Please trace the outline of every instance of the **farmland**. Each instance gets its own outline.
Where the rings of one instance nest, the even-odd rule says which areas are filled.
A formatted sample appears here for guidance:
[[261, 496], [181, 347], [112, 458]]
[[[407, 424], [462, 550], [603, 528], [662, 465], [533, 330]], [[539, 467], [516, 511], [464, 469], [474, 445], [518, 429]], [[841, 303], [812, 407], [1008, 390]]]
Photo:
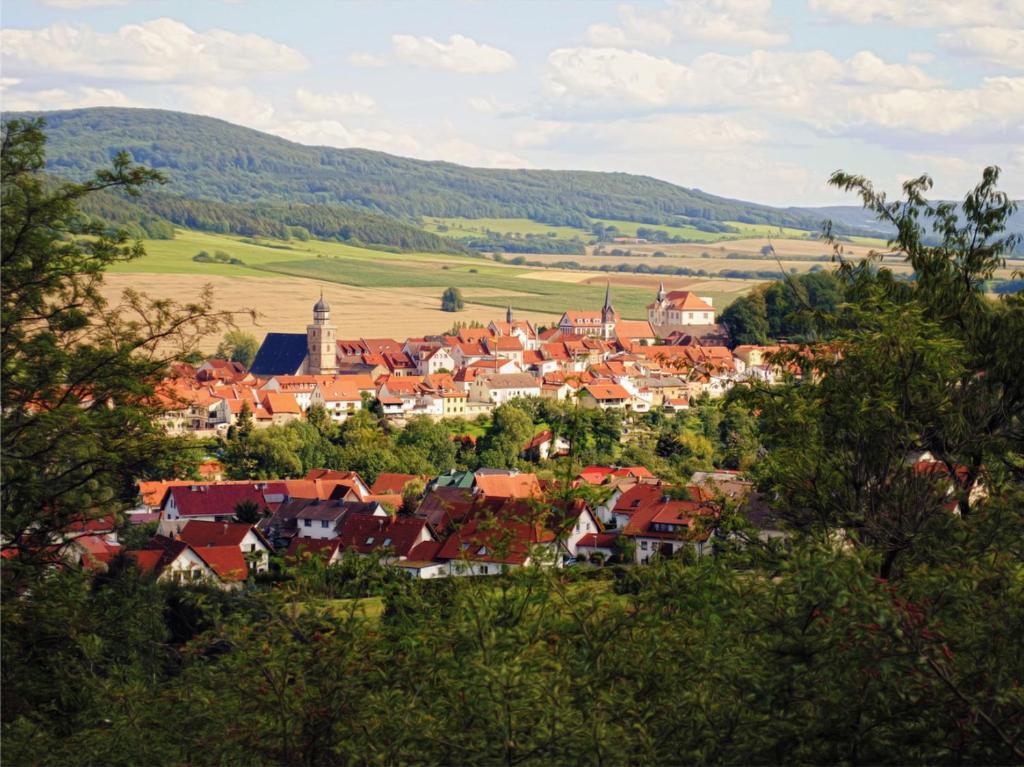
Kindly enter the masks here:
[[[232, 311], [257, 310], [255, 319], [244, 313], [237, 316], [239, 326], [261, 338], [267, 331], [302, 332], [308, 322], [311, 301], [323, 289], [343, 336], [405, 336], [446, 331], [455, 322], [487, 321], [500, 317], [509, 304], [518, 316], [545, 325], [554, 324], [565, 309], [597, 309], [602, 303], [606, 283], [611, 283], [614, 306], [627, 318], [642, 318], [658, 283], [643, 275], [575, 271], [503, 265], [487, 259], [452, 255], [391, 253], [314, 240], [304, 242], [250, 241], [238, 237], [179, 230], [174, 240], [144, 240], [147, 255], [135, 261], [114, 266], [106, 278], [105, 295], [114, 302], [126, 287], [188, 301], [196, 298], [206, 284], [213, 288], [217, 308]], [[719, 310], [757, 283], [753, 281], [668, 279], [669, 288], [692, 289], [713, 297]], [[458, 313], [440, 312], [440, 294], [446, 286], [458, 286], [466, 299], [466, 310]], [[192, 257], [201, 251], [239, 259], [241, 264], [195, 262]], [[202, 350], [211, 351], [218, 339], [208, 339]]]
[[[565, 309], [596, 309], [601, 305], [606, 284], [611, 284], [613, 304], [625, 318], [646, 317], [646, 307], [662, 278], [669, 289], [687, 289], [712, 298], [718, 312], [763, 280], [718, 278], [719, 270], [778, 271], [780, 264], [759, 252], [768, 240], [750, 237], [729, 242], [630, 246], [632, 256], [588, 256], [529, 255], [528, 260], [551, 264], [572, 259], [588, 266], [614, 268], [621, 264], [705, 270], [706, 274], [685, 277], [615, 271], [599, 272], [496, 263], [488, 258], [430, 253], [393, 253], [320, 240], [292, 241], [258, 240], [178, 229], [175, 240], [145, 240], [146, 257], [111, 268], [105, 291], [112, 301], [127, 287], [186, 300], [197, 297], [205, 284], [213, 286], [218, 309], [257, 309], [257, 319], [240, 314], [238, 324], [261, 338], [268, 331], [301, 332], [309, 320], [309, 303], [323, 288], [344, 336], [405, 336], [446, 331], [455, 322], [490, 321], [511, 305], [517, 316], [545, 325], [554, 324]], [[820, 259], [830, 248], [817, 240], [773, 240], [783, 269], [804, 272], [816, 266], [830, 267]], [[467, 309], [455, 314], [440, 311], [440, 293], [448, 286], [458, 287], [464, 295]], [[192, 258], [201, 251], [242, 263], [199, 263]], [[490, 226], [518, 220], [524, 233], [530, 233], [524, 219], [474, 219]], [[853, 257], [861, 257], [869, 251], [868, 243], [847, 246]]]

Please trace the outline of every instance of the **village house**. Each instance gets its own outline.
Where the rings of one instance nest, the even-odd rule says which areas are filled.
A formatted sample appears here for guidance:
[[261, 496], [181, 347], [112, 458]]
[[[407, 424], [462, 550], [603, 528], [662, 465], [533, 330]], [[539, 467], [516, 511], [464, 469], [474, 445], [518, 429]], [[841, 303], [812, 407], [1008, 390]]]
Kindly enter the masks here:
[[676, 291], [666, 292], [663, 281], [656, 295], [655, 301], [647, 307], [648, 313], [648, 322], [661, 338], [675, 331], [680, 331], [692, 326], [712, 326], [715, 322], [715, 314], [712, 304], [712, 299], [708, 297], [700, 297], [689, 291]]
[[232, 520], [238, 506], [244, 503], [253, 504], [261, 511], [273, 511], [286, 499], [286, 486], [282, 481], [203, 484], [170, 487], [161, 508], [159, 531], [164, 536], [175, 536], [190, 519], [221, 522]]
[[193, 519], [185, 523], [177, 537], [189, 545], [202, 557], [206, 549], [218, 547], [235, 547], [242, 555], [250, 572], [266, 572], [269, 567], [269, 559], [272, 552], [271, 546], [254, 525], [243, 523], [221, 522], [211, 522]]
[[532, 375], [527, 373], [513, 373], [507, 374], [481, 375], [468, 385], [469, 400], [489, 402], [495, 405], [500, 405], [513, 399], [521, 397], [540, 397], [540, 381]]

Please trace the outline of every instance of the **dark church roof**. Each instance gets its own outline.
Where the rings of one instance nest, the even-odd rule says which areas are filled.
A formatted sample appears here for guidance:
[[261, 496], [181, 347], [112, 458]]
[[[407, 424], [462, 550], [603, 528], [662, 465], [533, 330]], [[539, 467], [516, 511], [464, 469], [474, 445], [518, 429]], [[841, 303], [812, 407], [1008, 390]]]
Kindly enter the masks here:
[[265, 338], [249, 371], [255, 376], [266, 377], [277, 375], [294, 375], [298, 373], [307, 354], [307, 338], [305, 333], [268, 333]]

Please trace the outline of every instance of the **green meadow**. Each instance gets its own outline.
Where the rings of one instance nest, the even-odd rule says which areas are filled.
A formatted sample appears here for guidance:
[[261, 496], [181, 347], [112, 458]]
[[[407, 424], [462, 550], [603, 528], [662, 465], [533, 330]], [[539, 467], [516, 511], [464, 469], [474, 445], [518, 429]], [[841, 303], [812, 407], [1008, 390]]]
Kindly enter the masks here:
[[462, 239], [482, 236], [487, 231], [510, 235], [549, 235], [564, 239], [580, 238], [586, 240], [593, 237], [592, 233], [585, 229], [563, 226], [548, 225], [523, 218], [482, 218], [478, 219], [458, 218], [429, 217], [424, 219], [423, 229], [451, 238]]
[[[598, 309], [602, 305], [605, 287], [598, 274], [594, 285], [537, 278], [538, 269], [497, 264], [485, 258], [429, 253], [392, 253], [319, 240], [301, 241], [248, 240], [241, 237], [178, 229], [175, 240], [144, 240], [146, 255], [134, 261], [115, 265], [110, 272], [135, 274], [152, 273], [205, 276], [288, 277], [322, 280], [359, 288], [405, 288], [428, 294], [439, 293], [451, 285], [465, 291], [467, 303], [558, 315], [565, 310]], [[615, 285], [616, 275], [612, 274], [612, 301], [618, 311], [628, 319], [646, 318], [646, 306], [652, 299], [652, 288]], [[202, 250], [212, 256], [219, 251], [244, 264], [203, 263], [192, 260]], [[719, 311], [731, 302], [739, 292], [701, 291], [712, 296]]]

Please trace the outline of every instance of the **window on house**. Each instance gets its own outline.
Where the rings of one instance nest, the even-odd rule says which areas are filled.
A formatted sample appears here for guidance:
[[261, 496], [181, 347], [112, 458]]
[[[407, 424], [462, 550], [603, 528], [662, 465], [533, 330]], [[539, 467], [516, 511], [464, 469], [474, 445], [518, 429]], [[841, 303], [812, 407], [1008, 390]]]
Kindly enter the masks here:
[[371, 545], [374, 543], [375, 537], [373, 536], [369, 536], [366, 540], [366, 545]]
[[321, 520], [321, 528], [328, 528], [329, 524], [328, 520]]
[[648, 550], [648, 542], [646, 541], [642, 541], [641, 544], [641, 550], [645, 551]]
[[481, 565], [478, 571], [482, 574], [488, 574], [488, 566], [486, 565]]
[[382, 546], [386, 547], [390, 545], [392, 541], [393, 540], [389, 537], [385, 538], [382, 544]]
[[312, 521], [308, 519], [304, 519], [306, 520], [303, 520], [303, 526], [306, 527], [311, 527], [312, 525]]

